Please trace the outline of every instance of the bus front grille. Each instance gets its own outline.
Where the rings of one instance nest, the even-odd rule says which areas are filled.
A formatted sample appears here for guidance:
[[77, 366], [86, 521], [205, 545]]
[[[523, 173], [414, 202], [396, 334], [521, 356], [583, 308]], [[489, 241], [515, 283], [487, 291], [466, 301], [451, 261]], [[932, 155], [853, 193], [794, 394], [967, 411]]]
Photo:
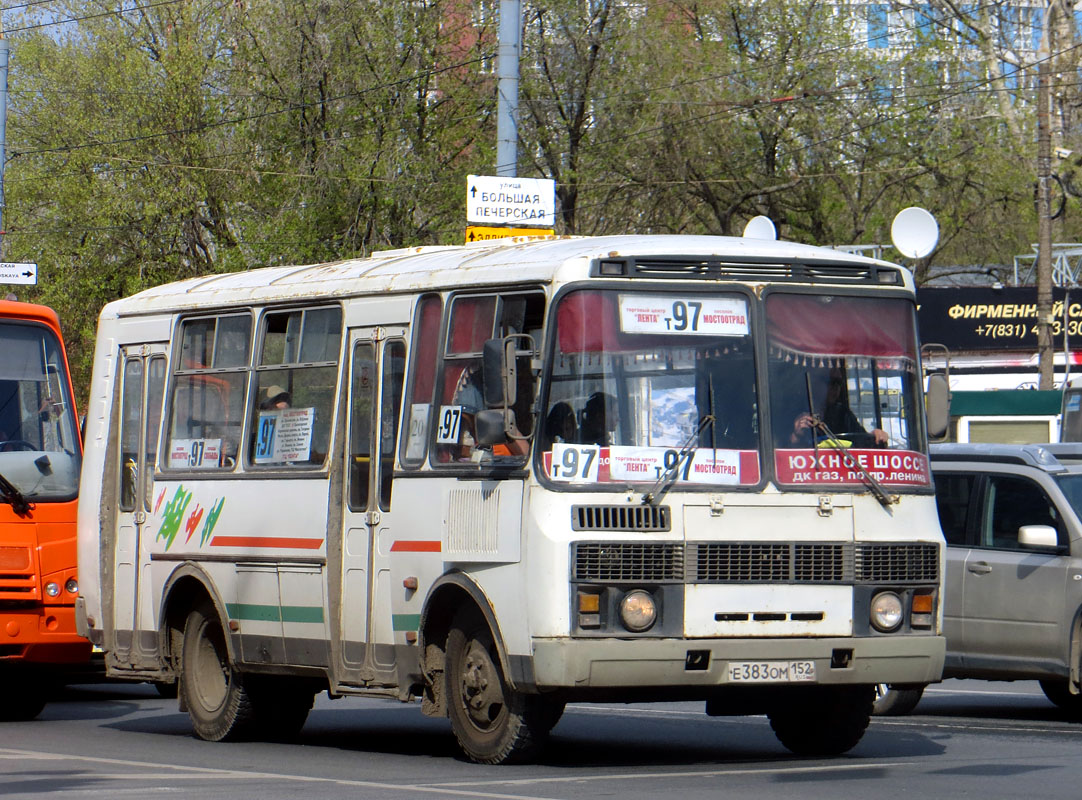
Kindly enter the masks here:
[[857, 545], [855, 549], [855, 572], [857, 581], [868, 583], [934, 581], [938, 579], [939, 571], [939, 547], [934, 544], [872, 544], [866, 543]]
[[880, 544], [769, 542], [742, 542], [728, 543], [711, 542], [688, 544], [686, 573], [690, 583], [763, 583], [774, 582], [797, 583], [898, 583], [935, 582], [938, 578], [939, 551], [936, 544]]
[[939, 547], [932, 543], [907, 544], [902, 543], [711, 542], [671, 543], [578, 542], [572, 545], [573, 579], [577, 581], [604, 582], [644, 582], [733, 583], [904, 584], [937, 582], [939, 574]]
[[669, 531], [671, 527], [671, 518], [669, 506], [639, 505], [574, 505], [572, 509], [572, 531]]
[[578, 581], [601, 582], [682, 582], [684, 577], [684, 546], [677, 543], [634, 543], [581, 542], [573, 544], [573, 559], [574, 579]]
[[745, 542], [741, 543], [698, 543], [688, 548], [688, 563], [687, 574], [696, 582], [815, 582], [820, 583], [843, 582], [852, 575], [851, 555], [842, 544]]

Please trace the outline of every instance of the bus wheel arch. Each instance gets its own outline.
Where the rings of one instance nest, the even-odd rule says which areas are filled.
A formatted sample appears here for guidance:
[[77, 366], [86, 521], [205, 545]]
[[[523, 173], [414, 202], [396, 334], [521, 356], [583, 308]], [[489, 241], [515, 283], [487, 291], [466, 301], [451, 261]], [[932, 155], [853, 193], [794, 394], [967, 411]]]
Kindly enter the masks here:
[[[216, 611], [219, 619], [227, 626], [227, 617], [224, 604], [213, 589], [214, 583], [202, 568], [189, 562], [178, 567], [167, 580], [162, 591], [162, 604], [160, 614], [159, 643], [163, 666], [170, 670], [179, 683], [179, 663], [185, 627], [190, 613], [196, 608], [209, 605]], [[237, 659], [232, 636], [226, 635], [225, 642], [230, 662], [235, 664]]]
[[427, 596], [420, 624], [419, 639], [425, 683], [423, 698], [423, 712], [429, 716], [447, 716], [448, 711], [443, 690], [447, 664], [446, 657], [447, 641], [457, 614], [464, 608], [472, 608], [483, 617], [493, 637], [501, 668], [505, 676], [510, 676], [509, 663], [501, 633], [490, 603], [482, 590], [464, 574], [455, 572], [443, 576], [434, 583]]

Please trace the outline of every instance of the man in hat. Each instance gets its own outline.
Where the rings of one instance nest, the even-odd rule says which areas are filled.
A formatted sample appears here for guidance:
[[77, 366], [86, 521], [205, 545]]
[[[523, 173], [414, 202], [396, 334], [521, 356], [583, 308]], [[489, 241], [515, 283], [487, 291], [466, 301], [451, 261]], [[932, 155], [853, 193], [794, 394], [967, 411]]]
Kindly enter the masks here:
[[289, 392], [279, 385], [271, 385], [264, 391], [264, 399], [260, 405], [261, 410], [269, 410], [286, 409], [291, 407], [291, 396]]

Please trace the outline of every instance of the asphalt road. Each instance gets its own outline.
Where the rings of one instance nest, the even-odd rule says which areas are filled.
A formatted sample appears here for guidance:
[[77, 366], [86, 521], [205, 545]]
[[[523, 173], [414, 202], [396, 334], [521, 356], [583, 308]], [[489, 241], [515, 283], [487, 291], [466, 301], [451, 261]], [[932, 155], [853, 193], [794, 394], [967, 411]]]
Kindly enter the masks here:
[[447, 722], [422, 717], [418, 706], [379, 700], [319, 698], [297, 743], [206, 743], [192, 737], [187, 716], [147, 685], [112, 684], [69, 687], [32, 723], [0, 723], [0, 794], [7, 800], [35, 797], [94, 798], [154, 797], [203, 799], [220, 797], [271, 800], [282, 798], [512, 798], [516, 800], [591, 798], [754, 798], [758, 800], [855, 797], [860, 798], [1078, 798], [1082, 793], [1082, 724], [1071, 721], [1046, 700], [1035, 683], [1005, 684], [952, 680], [929, 688], [913, 716], [874, 719], [862, 742], [847, 755], [827, 760], [792, 757], [775, 739], [765, 718], [707, 718], [700, 704], [570, 706], [540, 764], [486, 768], [461, 758]]

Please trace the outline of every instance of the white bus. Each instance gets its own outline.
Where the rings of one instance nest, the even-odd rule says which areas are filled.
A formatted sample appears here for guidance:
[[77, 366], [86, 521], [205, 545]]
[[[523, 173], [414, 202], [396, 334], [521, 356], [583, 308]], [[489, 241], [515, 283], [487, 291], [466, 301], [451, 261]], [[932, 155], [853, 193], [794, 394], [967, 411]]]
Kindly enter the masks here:
[[104, 650], [109, 675], [177, 684], [196, 734], [207, 740], [296, 735], [319, 692], [419, 700], [424, 714], [446, 717], [467, 757], [488, 764], [533, 758], [570, 701], [703, 700], [707, 715], [767, 714], [780, 742], [798, 754], [837, 754], [856, 745], [868, 724], [875, 684], [923, 684], [940, 679], [945, 649], [941, 629], [943, 546], [929, 474], [912, 277], [894, 264], [791, 243], [720, 237], [620, 237], [525, 240], [392, 251], [359, 260], [216, 275], [165, 285], [107, 305], [101, 314], [90, 397], [79, 526], [80, 630]]

